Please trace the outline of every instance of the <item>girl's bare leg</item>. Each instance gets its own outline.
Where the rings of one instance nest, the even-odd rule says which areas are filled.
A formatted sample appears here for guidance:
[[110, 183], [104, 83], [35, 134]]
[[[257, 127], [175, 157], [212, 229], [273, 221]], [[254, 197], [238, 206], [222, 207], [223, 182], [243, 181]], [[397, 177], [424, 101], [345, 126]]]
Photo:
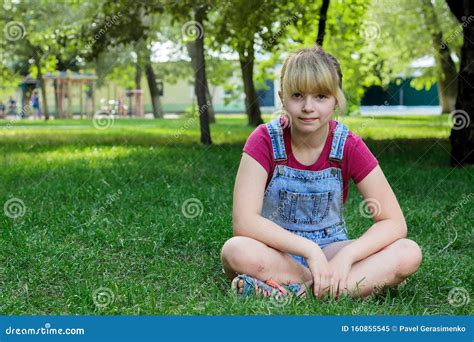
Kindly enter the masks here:
[[[283, 284], [309, 282], [312, 278], [309, 269], [301, 265], [288, 254], [274, 249], [256, 240], [246, 237], [238, 236], [228, 240], [222, 248], [221, 257], [226, 275], [232, 280], [237, 274], [244, 273], [262, 280], [272, 279]], [[374, 289], [383, 286], [395, 286], [416, 271], [421, 263], [422, 257], [420, 248], [414, 241], [407, 239], [400, 239], [367, 258], [353, 264], [347, 280], [348, 289], [353, 297], [365, 297], [372, 293]], [[352, 241], [351, 240], [333, 243], [322, 250], [329, 260], [344, 246]]]
[[300, 264], [288, 254], [272, 248], [257, 240], [248, 237], [238, 236], [230, 239], [222, 246], [221, 258], [224, 270], [229, 279], [233, 279], [238, 274], [246, 274], [261, 280], [265, 280], [272, 279], [282, 284], [295, 283], [301, 283], [312, 279], [310, 270]]
[[[409, 239], [399, 239], [376, 253], [362, 260], [353, 264], [347, 280], [347, 285], [352, 297], [365, 297], [371, 294], [377, 288], [385, 286], [394, 286], [400, 283], [409, 276], [417, 271], [422, 261], [422, 255], [421, 250], [417, 243]], [[323, 249], [329, 261], [342, 246], [338, 249], [335, 243]], [[346, 241], [344, 243], [351, 243]]]

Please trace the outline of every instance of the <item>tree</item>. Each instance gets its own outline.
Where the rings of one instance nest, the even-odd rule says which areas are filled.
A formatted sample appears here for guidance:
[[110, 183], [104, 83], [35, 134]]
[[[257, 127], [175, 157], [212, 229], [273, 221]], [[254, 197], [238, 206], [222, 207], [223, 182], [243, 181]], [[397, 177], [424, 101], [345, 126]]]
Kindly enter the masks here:
[[[151, 59], [151, 44], [159, 28], [158, 14], [163, 13], [164, 8], [161, 4], [153, 2], [118, 2], [110, 0], [106, 0], [102, 5], [99, 11], [95, 10], [94, 23], [91, 36], [99, 38], [94, 40], [92, 47], [91, 59], [95, 59], [102, 53], [112, 48], [116, 47], [132, 45], [137, 56], [137, 71], [136, 80], [141, 79], [141, 70], [144, 69], [152, 101], [153, 112], [154, 118], [163, 118], [163, 112], [160, 100], [157, 86], [156, 77]], [[119, 16], [118, 24], [108, 25], [110, 18], [115, 18]]]
[[[206, 103], [208, 104], [209, 122], [211, 123], [215, 123], [215, 112], [213, 108], [212, 101], [212, 97], [209, 90], [209, 86], [207, 80], [207, 68], [205, 68], [204, 76], [205, 80], [198, 80], [196, 77], [198, 75], [198, 71], [203, 62], [207, 60], [205, 57], [198, 59], [197, 53], [199, 49], [197, 39], [193, 39], [192, 41], [186, 43], [186, 47], [188, 54], [191, 59], [191, 64], [194, 72], [195, 78], [194, 76], [194, 82], [202, 82], [204, 90], [206, 94]], [[200, 28], [193, 23], [195, 31]], [[204, 43], [202, 49], [204, 55]]]
[[193, 63], [195, 78], [195, 92], [198, 102], [201, 136], [201, 143], [208, 145], [212, 143], [211, 139], [209, 121], [209, 106], [207, 100], [207, 96], [208, 90], [206, 74], [206, 67], [204, 55], [204, 36], [203, 23], [206, 10], [206, 6], [199, 6], [194, 9], [194, 23], [195, 27], [194, 31], [198, 33], [195, 42], [195, 59]]
[[330, 4], [330, 0], [323, 0], [323, 2], [319, 13], [318, 28], [318, 34], [316, 40], [316, 44], [322, 47], [323, 45], [325, 33], [327, 16], [328, 9]]
[[212, 26], [214, 30], [215, 45], [226, 45], [234, 51], [238, 53], [239, 62], [241, 70], [245, 96], [245, 106], [249, 125], [256, 126], [263, 122], [253, 77], [254, 72], [255, 52], [255, 40], [259, 33], [264, 32], [264, 28], [268, 32], [271, 25], [271, 6], [265, 1], [251, 1], [240, 0], [236, 1], [223, 1], [214, 13]]
[[451, 56], [450, 48], [443, 38], [443, 34], [441, 30], [436, 12], [431, 0], [423, 0], [422, 7], [426, 25], [431, 35], [433, 48], [435, 51], [435, 57], [437, 65], [438, 81], [438, 91], [442, 113], [448, 113], [454, 110], [457, 91], [457, 84], [456, 82], [457, 72], [455, 64]]
[[[35, 75], [41, 89], [41, 94], [45, 119], [49, 120], [49, 113], [43, 74], [55, 70], [57, 66], [63, 65], [70, 69], [77, 67], [77, 57], [83, 46], [79, 38], [81, 24], [84, 19], [82, 15], [83, 11], [78, 10], [83, 6], [76, 2], [68, 4], [58, 3], [45, 0], [38, 0], [37, 4], [33, 6], [26, 2], [12, 2], [3, 6], [4, 11], [0, 20], [5, 22], [4, 33], [9, 43], [3, 49], [8, 51], [5, 56], [9, 59], [9, 64], [14, 70], [12, 77], [19, 75], [25, 76], [29, 74]], [[74, 12], [74, 20], [68, 20]]]
[[450, 0], [446, 0], [450, 9], [459, 22], [462, 23], [464, 40], [461, 51], [461, 62], [458, 80], [458, 94], [455, 107], [456, 109], [452, 116], [455, 121], [450, 133], [451, 151], [450, 162], [452, 166], [460, 166], [464, 164], [474, 164], [474, 69], [474, 25], [471, 23], [474, 19], [474, 2], [466, 0], [462, 1]]
[[[316, 41], [319, 45], [324, 44], [324, 49], [335, 57], [340, 63], [344, 77], [343, 89], [349, 103], [349, 112], [355, 112], [358, 108], [366, 87], [376, 83], [380, 83], [382, 75], [378, 75], [377, 64], [377, 58], [366, 46], [372, 42], [365, 39], [364, 32], [369, 2], [368, 0], [353, 0], [328, 2], [324, 1], [318, 2], [307, 0], [301, 0], [296, 6], [305, 10], [294, 20], [292, 25], [288, 25], [285, 30], [285, 35], [279, 42], [277, 51], [292, 52], [300, 48], [313, 46]], [[281, 63], [285, 54], [277, 53], [281, 55], [274, 62]]]
[[[378, 56], [378, 69], [383, 78], [378, 84], [383, 86], [401, 75], [410, 77], [415, 74], [409, 84], [417, 89], [429, 89], [433, 84], [438, 83], [438, 96], [443, 112], [453, 111], [456, 94], [456, 86], [453, 78], [457, 74], [454, 60], [451, 55], [458, 56], [461, 44], [461, 37], [455, 37], [449, 33], [457, 30], [456, 19], [450, 13], [444, 0], [427, 1], [415, 2], [408, 0], [402, 0], [395, 2], [377, 1], [373, 0], [367, 14], [367, 20], [377, 32], [376, 37], [367, 46], [369, 52]], [[413, 62], [434, 58], [435, 63], [431, 66], [416, 67]]]
[[[220, 2], [211, 20], [215, 47], [223, 51], [228, 48], [237, 53], [242, 75], [245, 98], [246, 111], [249, 125], [255, 126], [263, 122], [256, 90], [254, 71], [256, 57], [257, 53], [268, 55], [276, 50], [280, 43], [287, 38], [288, 27], [293, 25], [299, 20], [304, 20], [305, 7], [300, 4], [305, 1], [279, 1], [263, 0], [255, 1], [236, 0]], [[275, 62], [278, 58], [270, 56], [271, 62]], [[271, 63], [262, 62], [266, 67], [270, 67]]]
[[144, 59], [145, 73], [149, 89], [150, 95], [152, 102], [153, 114], [155, 118], [164, 118], [164, 113], [162, 108], [158, 86], [156, 80], [156, 76], [153, 67], [151, 59], [151, 54], [149, 49], [145, 48], [143, 51]]
[[190, 57], [194, 75], [194, 84], [195, 94], [198, 104], [201, 135], [201, 143], [206, 144], [212, 144], [209, 124], [210, 122], [210, 113], [209, 111], [212, 107], [206, 74], [206, 66], [204, 40], [205, 33], [204, 24], [209, 8], [209, 1], [204, 0], [191, 2], [187, 1], [170, 4], [167, 8], [173, 19], [185, 20], [189, 18], [189, 8], [192, 9], [193, 20], [185, 23], [181, 28], [183, 36], [183, 41], [186, 45]]

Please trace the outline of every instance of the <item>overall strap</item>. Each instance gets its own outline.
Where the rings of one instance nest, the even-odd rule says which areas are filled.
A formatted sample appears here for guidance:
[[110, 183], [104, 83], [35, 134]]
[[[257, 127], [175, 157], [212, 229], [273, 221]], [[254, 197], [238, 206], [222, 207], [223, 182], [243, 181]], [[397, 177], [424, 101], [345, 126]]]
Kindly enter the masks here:
[[280, 121], [280, 117], [278, 117], [266, 124], [271, 140], [273, 152], [274, 162], [282, 161], [286, 161], [287, 159], [283, 135], [283, 130]]
[[331, 150], [329, 156], [329, 160], [341, 162], [343, 158], [343, 154], [344, 146], [349, 130], [343, 123], [337, 122], [337, 126], [334, 130]]

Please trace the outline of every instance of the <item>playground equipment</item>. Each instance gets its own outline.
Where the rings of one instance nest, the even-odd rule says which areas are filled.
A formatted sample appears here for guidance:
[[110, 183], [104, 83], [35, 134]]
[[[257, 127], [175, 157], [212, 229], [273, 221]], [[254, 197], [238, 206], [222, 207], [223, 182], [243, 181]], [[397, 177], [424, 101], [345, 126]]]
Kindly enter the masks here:
[[[78, 113], [82, 119], [82, 116], [90, 117], [94, 114], [95, 104], [95, 81], [97, 80], [97, 76], [92, 74], [85, 74], [66, 72], [60, 72], [56, 75], [49, 73], [43, 76], [45, 86], [46, 88], [49, 81], [51, 81], [55, 90], [55, 106], [58, 119], [59, 118], [72, 118], [73, 113], [72, 104], [73, 98], [77, 97], [79, 100], [79, 109]], [[73, 93], [74, 86], [79, 89], [79, 94], [76, 96]]]
[[126, 95], [129, 99], [129, 110], [128, 115], [130, 116], [143, 117], [144, 115], [143, 94], [143, 90], [139, 89], [131, 89], [126, 91]]
[[29, 115], [33, 112], [32, 108], [29, 104], [31, 98], [34, 91], [38, 85], [38, 81], [30, 76], [26, 76], [22, 81], [19, 86], [21, 91], [21, 109], [18, 115], [22, 118]]
[[[117, 92], [117, 88], [114, 86], [114, 95], [111, 94], [109, 85], [106, 86], [107, 94], [106, 98], [100, 98], [98, 111], [96, 105], [96, 84], [97, 76], [72, 72], [60, 72], [56, 74], [48, 73], [43, 76], [44, 84], [47, 94], [54, 88], [54, 98], [55, 116], [58, 118], [72, 118], [74, 114], [82, 117], [92, 117], [97, 113], [117, 116], [144, 117], [144, 103], [143, 90], [139, 89], [131, 89]], [[20, 84], [21, 94], [20, 95], [22, 111], [19, 116], [24, 117], [35, 113], [30, 103], [34, 92], [41, 94], [39, 90], [40, 85], [38, 80], [27, 75]], [[128, 97], [128, 107], [125, 103], [125, 96]], [[110, 99], [111, 95], [115, 99]]]

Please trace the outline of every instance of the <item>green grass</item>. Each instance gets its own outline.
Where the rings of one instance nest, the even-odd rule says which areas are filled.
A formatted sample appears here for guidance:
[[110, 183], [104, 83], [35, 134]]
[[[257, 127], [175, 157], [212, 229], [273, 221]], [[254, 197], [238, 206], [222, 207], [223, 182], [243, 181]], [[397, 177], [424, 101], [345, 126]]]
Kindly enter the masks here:
[[[424, 258], [421, 268], [401, 288], [367, 300], [344, 299], [325, 303], [316, 300], [294, 301], [280, 307], [259, 299], [238, 300], [228, 294], [229, 284], [221, 270], [219, 255], [222, 244], [232, 235], [231, 218], [233, 184], [243, 144], [251, 131], [242, 116], [218, 116], [218, 123], [212, 126], [213, 146], [200, 146], [197, 120], [118, 120], [107, 130], [94, 129], [91, 120], [55, 120], [51, 122], [0, 122], [0, 205], [14, 198], [22, 199], [26, 210], [23, 216], [12, 219], [3, 213], [0, 217], [0, 314], [7, 314], [232, 314], [364, 315], [369, 314], [472, 314], [472, 301], [459, 307], [448, 304], [448, 293], [453, 288], [462, 288], [472, 294], [473, 200], [462, 200], [474, 192], [473, 166], [453, 169], [448, 166], [449, 147], [449, 126], [447, 116], [387, 117], [370, 118], [348, 117], [341, 120], [363, 137], [380, 162], [399, 199], [409, 226], [409, 236], [422, 246]], [[360, 197], [353, 185], [344, 210], [350, 238], [358, 238], [372, 223], [359, 214]], [[182, 204], [190, 198], [197, 198], [202, 204], [202, 214], [195, 219], [183, 216]], [[92, 293], [102, 287], [110, 289], [114, 297], [113, 302], [104, 307], [95, 306]], [[446, 217], [450, 218], [447, 226], [439, 224]]]

